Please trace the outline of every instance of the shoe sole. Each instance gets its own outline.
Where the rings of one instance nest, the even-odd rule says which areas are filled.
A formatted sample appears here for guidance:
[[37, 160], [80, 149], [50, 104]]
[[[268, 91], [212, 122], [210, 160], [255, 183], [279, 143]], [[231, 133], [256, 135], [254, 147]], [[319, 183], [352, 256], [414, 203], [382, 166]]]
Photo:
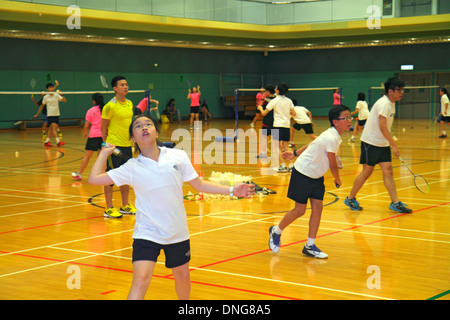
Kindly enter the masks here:
[[304, 247], [302, 251], [303, 254], [308, 257], [319, 259], [328, 259], [328, 255], [322, 252], [320, 253], [326, 255], [324, 256], [314, 255], [309, 253], [305, 247]]
[[105, 213], [104, 212], [104, 217], [114, 219], [118, 219], [123, 217], [123, 215], [114, 217], [115, 216], [111, 216]]

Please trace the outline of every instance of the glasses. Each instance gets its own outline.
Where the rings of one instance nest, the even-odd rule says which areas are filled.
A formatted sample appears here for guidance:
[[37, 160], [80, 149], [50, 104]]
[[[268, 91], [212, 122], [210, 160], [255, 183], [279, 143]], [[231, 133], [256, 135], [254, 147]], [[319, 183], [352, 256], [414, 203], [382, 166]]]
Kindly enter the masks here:
[[351, 117], [345, 117], [343, 118], [339, 118], [336, 120], [342, 120], [351, 121], [355, 118]]

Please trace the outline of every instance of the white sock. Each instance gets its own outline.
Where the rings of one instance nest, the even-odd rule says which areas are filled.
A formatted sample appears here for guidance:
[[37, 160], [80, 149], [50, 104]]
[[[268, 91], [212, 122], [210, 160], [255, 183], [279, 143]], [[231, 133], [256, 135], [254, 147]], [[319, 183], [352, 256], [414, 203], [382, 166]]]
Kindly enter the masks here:
[[60, 141], [60, 140], [57, 136], [56, 141], [58, 144]]
[[445, 136], [447, 134], [446, 130], [444, 130], [443, 133]]
[[273, 230], [274, 233], [281, 235], [282, 231], [277, 225]]
[[50, 138], [47, 136], [45, 143], [46, 143], [50, 142]]
[[306, 244], [307, 247], [310, 247], [314, 245], [315, 243], [315, 239], [313, 238], [308, 238]]

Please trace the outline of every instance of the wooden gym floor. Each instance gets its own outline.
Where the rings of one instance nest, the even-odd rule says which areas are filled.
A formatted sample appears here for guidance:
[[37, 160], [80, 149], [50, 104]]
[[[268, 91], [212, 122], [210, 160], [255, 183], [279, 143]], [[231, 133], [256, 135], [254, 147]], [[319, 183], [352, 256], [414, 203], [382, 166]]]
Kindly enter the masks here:
[[[426, 196], [415, 189], [412, 177], [397, 159], [393, 160], [394, 174], [400, 199], [415, 211], [411, 214], [402, 214], [388, 210], [389, 200], [378, 166], [357, 197], [364, 209], [360, 212], [351, 211], [343, 203], [359, 170], [359, 142], [347, 143], [350, 133], [343, 135], [341, 155], [344, 167], [340, 172], [344, 185], [336, 190], [330, 172], [326, 174], [326, 192], [321, 225], [316, 243], [330, 257], [326, 260], [317, 260], [303, 256], [301, 251], [307, 236], [309, 213], [285, 230], [282, 236], [282, 248], [277, 255], [268, 250], [268, 229], [279, 222], [283, 215], [294, 206], [286, 196], [290, 173], [276, 173], [258, 163], [198, 165], [206, 178], [213, 172], [230, 172], [251, 176], [253, 181], [276, 192], [265, 197], [239, 200], [209, 200], [197, 201], [192, 197], [186, 197], [185, 203], [191, 237], [191, 261], [192, 299], [206, 300], [313, 299], [420, 299], [449, 299], [450, 221], [450, 141], [438, 138], [438, 125], [426, 120], [400, 120], [394, 122], [393, 134], [397, 136], [401, 154], [414, 172], [424, 175], [432, 188]], [[132, 278], [131, 251], [134, 216], [128, 216], [115, 220], [103, 218], [103, 189], [86, 183], [92, 159], [82, 181], [75, 181], [70, 173], [77, 170], [84, 152], [84, 141], [81, 128], [62, 127], [64, 147], [43, 148], [39, 129], [0, 131], [0, 299], [75, 299], [109, 300], [126, 298]], [[173, 278], [161, 254], [146, 299], [176, 299]], [[167, 141], [175, 128], [188, 128], [188, 123], [164, 125], [160, 137]], [[234, 121], [214, 120], [202, 128], [233, 128]], [[310, 141], [303, 131], [296, 133], [295, 142], [298, 147]], [[316, 120], [315, 132], [319, 134], [328, 127], [327, 120]], [[247, 131], [249, 120], [240, 122], [240, 127]], [[119, 205], [120, 193], [114, 192], [114, 202]], [[184, 194], [196, 191], [185, 185]], [[203, 148], [211, 143], [203, 141]]]

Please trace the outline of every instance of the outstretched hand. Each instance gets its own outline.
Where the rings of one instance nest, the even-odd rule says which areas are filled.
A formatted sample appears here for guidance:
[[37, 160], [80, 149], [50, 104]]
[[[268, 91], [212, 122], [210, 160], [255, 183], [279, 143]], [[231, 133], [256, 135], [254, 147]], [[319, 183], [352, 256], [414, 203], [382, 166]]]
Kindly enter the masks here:
[[234, 187], [234, 194], [236, 197], [249, 198], [253, 195], [255, 194], [255, 185], [253, 184], [242, 183]]

